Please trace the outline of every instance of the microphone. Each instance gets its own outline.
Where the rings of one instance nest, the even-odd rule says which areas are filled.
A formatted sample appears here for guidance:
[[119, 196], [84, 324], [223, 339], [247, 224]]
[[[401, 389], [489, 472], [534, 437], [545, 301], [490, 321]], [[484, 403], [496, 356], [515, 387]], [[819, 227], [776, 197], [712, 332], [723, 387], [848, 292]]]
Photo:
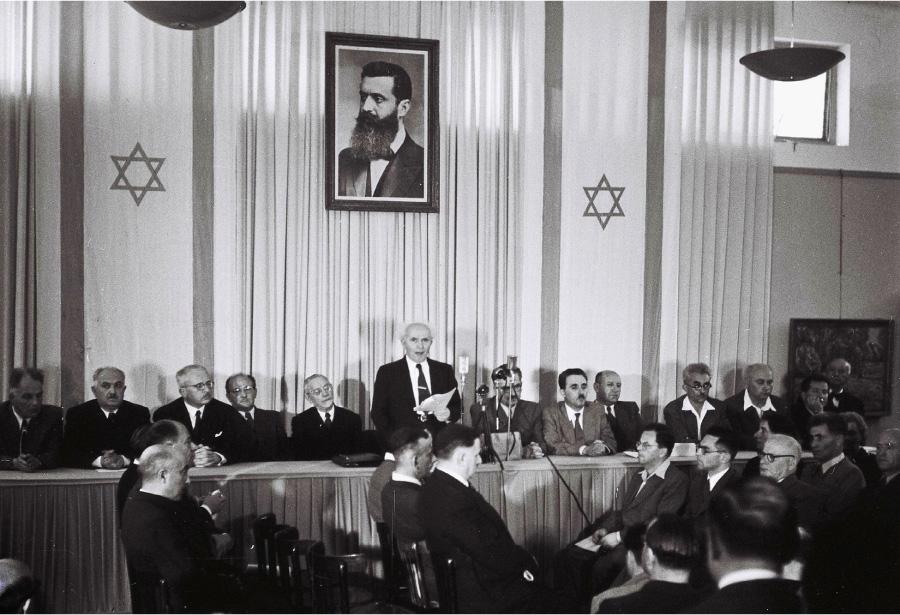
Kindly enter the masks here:
[[483, 384], [476, 388], [476, 401], [479, 405], [484, 406], [486, 401], [486, 397], [490, 390], [488, 386]]

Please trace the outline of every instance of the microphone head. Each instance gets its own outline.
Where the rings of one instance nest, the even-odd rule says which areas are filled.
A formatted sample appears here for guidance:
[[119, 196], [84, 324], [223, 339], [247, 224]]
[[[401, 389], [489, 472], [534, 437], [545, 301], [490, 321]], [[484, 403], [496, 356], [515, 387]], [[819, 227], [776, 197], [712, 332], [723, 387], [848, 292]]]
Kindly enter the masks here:
[[490, 390], [488, 386], [484, 384], [482, 384], [476, 388], [476, 394], [480, 396], [484, 396], [488, 394], [489, 390]]
[[491, 376], [491, 380], [495, 382], [499, 381], [503, 381], [507, 380], [509, 376], [509, 372], [507, 368], [506, 363], [497, 367], [492, 371]]

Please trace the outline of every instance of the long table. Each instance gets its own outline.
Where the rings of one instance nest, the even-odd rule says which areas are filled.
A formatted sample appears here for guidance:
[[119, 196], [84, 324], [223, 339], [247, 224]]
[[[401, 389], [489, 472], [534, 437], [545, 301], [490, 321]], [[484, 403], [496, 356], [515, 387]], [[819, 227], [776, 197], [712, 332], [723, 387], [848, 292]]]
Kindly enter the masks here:
[[[59, 469], [38, 474], [0, 472], [0, 557], [18, 558], [30, 564], [42, 585], [46, 612], [129, 612], [130, 596], [125, 559], [115, 512], [115, 490], [121, 471]], [[372, 575], [381, 575], [379, 544], [375, 527], [367, 512], [366, 496], [372, 468], [344, 468], [329, 462], [274, 462], [189, 470], [191, 492], [198, 496], [220, 488], [228, 499], [216, 522], [234, 536], [237, 556], [247, 563], [255, 563], [251, 524], [258, 514], [274, 512], [279, 522], [297, 526], [301, 537], [323, 540], [329, 553], [363, 552], [370, 556]], [[585, 525], [585, 519], [547, 459], [507, 461], [502, 472], [496, 463], [481, 465], [471, 482], [504, 518], [515, 541], [533, 553], [540, 563], [548, 564], [554, 552], [571, 541]], [[593, 519], [614, 506], [617, 491], [639, 466], [633, 458], [620, 455], [596, 458], [552, 457], [561, 474], [581, 503], [588, 518]], [[679, 464], [693, 464], [693, 458], [674, 460]]]

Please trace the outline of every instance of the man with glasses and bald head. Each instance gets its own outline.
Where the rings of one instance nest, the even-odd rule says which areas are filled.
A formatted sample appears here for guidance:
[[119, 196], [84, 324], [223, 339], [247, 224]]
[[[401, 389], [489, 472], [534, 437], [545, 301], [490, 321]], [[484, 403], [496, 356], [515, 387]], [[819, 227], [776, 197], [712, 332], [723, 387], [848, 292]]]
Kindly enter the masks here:
[[289, 455], [283, 417], [279, 411], [259, 409], [255, 404], [257, 393], [256, 380], [251, 374], [237, 373], [228, 378], [225, 385], [227, 397], [232, 406], [243, 420], [240, 438], [242, 452], [240, 461], [275, 461], [288, 459]]
[[313, 406], [291, 419], [293, 458], [301, 460], [315, 460], [330, 459], [334, 456], [343, 453], [350, 454], [358, 452], [360, 444], [362, 428], [361, 418], [356, 412], [334, 405], [334, 387], [324, 375], [314, 374], [304, 379], [304, 391], [306, 399]]
[[217, 466], [240, 460], [240, 444], [238, 435], [242, 425], [237, 422], [242, 420], [235, 409], [213, 397], [214, 383], [205, 367], [191, 363], [176, 372], [176, 379], [181, 397], [157, 409], [153, 417], [155, 421], [166, 419], [174, 420], [187, 427], [192, 441], [199, 446], [194, 452], [194, 464], [198, 467]]
[[704, 363], [693, 363], [686, 366], [682, 373], [684, 395], [677, 398], [666, 405], [663, 412], [665, 422], [672, 430], [675, 436], [676, 442], [689, 442], [698, 443], [713, 425], [718, 425], [724, 428], [730, 428], [723, 401], [709, 397], [709, 392], [712, 386], [710, 367]]

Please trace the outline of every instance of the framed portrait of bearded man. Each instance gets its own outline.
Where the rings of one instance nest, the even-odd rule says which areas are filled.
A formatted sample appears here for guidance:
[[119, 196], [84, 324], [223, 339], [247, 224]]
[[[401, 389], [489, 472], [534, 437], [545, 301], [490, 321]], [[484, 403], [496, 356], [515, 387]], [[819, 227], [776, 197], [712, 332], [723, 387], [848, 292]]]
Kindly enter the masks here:
[[375, 36], [328, 32], [326, 36], [326, 101], [326, 209], [342, 210], [438, 212], [439, 208], [439, 42], [435, 40]]

